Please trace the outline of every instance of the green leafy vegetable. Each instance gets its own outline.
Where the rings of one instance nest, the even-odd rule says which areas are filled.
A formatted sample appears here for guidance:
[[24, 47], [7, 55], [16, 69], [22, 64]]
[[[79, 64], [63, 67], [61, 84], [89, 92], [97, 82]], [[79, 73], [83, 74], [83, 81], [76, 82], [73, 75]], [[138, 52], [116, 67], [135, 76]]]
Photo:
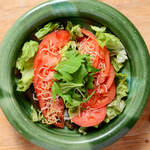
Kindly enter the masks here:
[[66, 30], [68, 30], [69, 31], [71, 36], [71, 40], [76, 40], [77, 37], [82, 37], [83, 35], [81, 31], [80, 25], [77, 25], [73, 26], [73, 25], [69, 20], [67, 23]]
[[32, 82], [33, 76], [33, 65], [34, 57], [38, 49], [39, 44], [37, 43], [39, 42], [31, 41], [33, 40], [30, 41], [25, 43], [22, 49], [22, 52], [21, 56], [17, 59], [16, 66], [17, 69], [20, 70], [20, 71], [22, 75], [21, 80], [20, 78], [17, 82], [17, 91], [26, 91], [28, 89]]
[[86, 98], [86, 102], [87, 101], [94, 95], [95, 91], [94, 91]]
[[56, 29], [60, 26], [59, 23], [53, 23], [51, 22], [47, 24], [37, 32], [36, 31], [35, 36], [38, 38], [36, 39], [42, 40], [45, 35], [51, 32]]
[[117, 82], [116, 80], [117, 86], [117, 93], [116, 91], [117, 97], [119, 97], [120, 99], [127, 96], [128, 90], [128, 84], [126, 80], [127, 76], [126, 74], [121, 73], [117, 73], [116, 76], [117, 80], [116, 78]]
[[30, 41], [25, 43], [22, 48], [22, 52], [21, 56], [17, 59], [16, 66], [16, 68], [20, 69], [18, 70], [23, 70], [24, 68], [25, 63], [29, 60], [34, 57], [38, 49], [39, 44], [38, 43], [38, 42], [30, 40]]
[[24, 65], [22, 70], [21, 71], [22, 76], [21, 79], [17, 80], [17, 91], [25, 91], [29, 88], [33, 81], [32, 82], [33, 76], [33, 59], [32, 59], [25, 64]]
[[101, 27], [91, 26], [92, 30], [94, 30], [96, 33], [97, 40], [100, 46], [102, 47], [106, 46], [109, 50], [110, 48], [110, 55], [112, 56], [111, 58], [111, 62], [116, 72], [119, 72], [120, 70], [124, 65], [123, 63], [128, 59], [127, 54], [124, 47], [121, 42], [119, 38], [114, 35], [110, 33], [105, 33], [106, 31], [106, 27]]
[[73, 26], [73, 25], [71, 21], [67, 21], [67, 23], [66, 30], [70, 32]]
[[73, 79], [73, 82], [76, 83], [82, 83], [84, 78], [88, 75], [88, 72], [86, 68], [85, 64], [81, 64], [80, 68], [72, 75]]
[[69, 41], [60, 51], [60, 52], [62, 56], [63, 57], [66, 51], [70, 50], [68, 49], [72, 49], [76, 50], [77, 45], [75, 41]]
[[126, 105], [124, 100], [122, 98], [126, 97], [128, 92], [128, 85], [126, 79], [126, 74], [118, 73], [116, 75], [116, 87], [117, 85], [116, 95], [115, 99], [107, 106], [107, 114], [105, 120], [106, 124], [107, 123], [112, 119], [116, 117], [118, 115], [124, 110], [125, 106]]
[[81, 65], [82, 58], [79, 56], [75, 57], [77, 56], [73, 56], [68, 59], [59, 63], [55, 68], [56, 71], [62, 72], [73, 73], [77, 71]]
[[128, 59], [127, 54], [125, 50], [120, 50], [122, 51], [112, 51], [111, 63], [113, 66], [116, 72], [119, 72], [120, 70], [124, 65], [123, 63]]
[[78, 130], [78, 132], [84, 135], [88, 134], [86, 133], [88, 132], [86, 132], [88, 128], [86, 127], [80, 127]]
[[44, 118], [44, 117], [41, 111], [40, 110], [36, 110], [33, 106], [32, 104], [31, 107], [31, 112], [30, 116], [32, 121], [35, 122], [40, 122], [44, 123], [48, 121]]
[[110, 103], [107, 107], [107, 114], [106, 112], [107, 115], [105, 119], [106, 124], [107, 123], [118, 115], [124, 110], [125, 106], [126, 105], [124, 100], [118, 99], [116, 99], [111, 102], [113, 103]]
[[101, 46], [104, 47], [105, 46], [110, 49], [116, 50], [120, 50], [124, 49], [124, 47], [121, 42], [119, 38], [118, 38], [114, 35], [113, 35], [110, 33], [100, 33], [98, 34], [97, 35], [98, 41]]
[[118, 51], [117, 58], [118, 63], [124, 63], [126, 59], [127, 60], [128, 59], [127, 54], [125, 50], [120, 50], [122, 51]]
[[65, 72], [61, 71], [63, 72], [58, 72], [60, 73], [57, 72], [54, 76], [55, 79], [59, 80], [63, 79], [63, 80], [68, 82], [72, 80], [73, 80], [73, 78], [69, 73]]
[[93, 79], [93, 74], [91, 73], [90, 75], [89, 73], [86, 79], [86, 87], [89, 89], [93, 89], [94, 88], [93, 84], [94, 78]]
[[[54, 77], [56, 80], [52, 86], [53, 99], [57, 96], [61, 96], [63, 99], [67, 108], [72, 108], [77, 107], [82, 103], [87, 101], [91, 96], [90, 94], [88, 97], [88, 90], [91, 86], [93, 89], [93, 74], [99, 70], [94, 68], [93, 69], [92, 64], [90, 58], [88, 55], [81, 55], [76, 49], [76, 44], [75, 42], [73, 46], [71, 46], [72, 41], [61, 50], [61, 54], [62, 56], [61, 60], [54, 69], [58, 72], [54, 75]], [[57, 83], [57, 88], [56, 86]]]
[[111, 63], [113, 66], [115, 70], [115, 72], [119, 72], [120, 70], [124, 65], [125, 64], [121, 63], [118, 62], [116, 57], [114, 56], [112, 57], [111, 58]]
[[69, 82], [65, 82], [67, 83], [61, 83], [59, 84], [62, 92], [64, 95], [66, 93], [73, 88], [75, 88], [83, 86], [82, 82], [81, 84]]
[[52, 86], [53, 100], [54, 103], [55, 98], [58, 94], [59, 97], [61, 94], [60, 88], [58, 84], [55, 82], [54, 82]]
[[33, 122], [37, 122], [40, 121], [38, 115], [37, 111], [34, 109], [33, 105], [31, 105], [31, 115], [30, 113], [31, 117], [31, 118]]
[[102, 33], [106, 31], [106, 27], [102, 26], [104, 27], [91, 26], [91, 29], [94, 31], [100, 33], [98, 32]]
[[96, 30], [96, 36], [98, 40], [98, 42], [101, 46], [102, 47], [106, 46], [108, 49], [116, 50], [120, 50], [124, 49], [124, 47], [121, 42], [119, 38], [114, 35], [110, 33], [105, 33], [106, 29], [106, 27], [99, 27], [101, 28], [93, 26], [91, 27], [95, 32]]

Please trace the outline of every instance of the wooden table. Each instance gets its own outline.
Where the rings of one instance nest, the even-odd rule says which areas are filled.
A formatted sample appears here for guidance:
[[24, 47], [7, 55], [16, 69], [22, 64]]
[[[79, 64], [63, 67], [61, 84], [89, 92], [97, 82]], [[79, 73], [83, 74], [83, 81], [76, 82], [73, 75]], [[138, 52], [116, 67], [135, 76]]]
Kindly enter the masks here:
[[[119, 10], [132, 21], [141, 33], [144, 39], [145, 40], [150, 52], [150, 0], [102, 0], [102, 1], [107, 3], [107, 4], [111, 5]], [[104, 149], [107, 150], [150, 150], [150, 99], [149, 97], [149, 101], [142, 115], [139, 120], [133, 128], [129, 131], [127, 135], [122, 138], [114, 144]], [[0, 0], [0, 43], [1, 41], [8, 30], [19, 16], [20, 16], [25, 12], [36, 5], [44, 1], [42, 0]], [[2, 111], [0, 109], [0, 150], [43, 150], [43, 149], [32, 144], [17, 133], [7, 120]]]

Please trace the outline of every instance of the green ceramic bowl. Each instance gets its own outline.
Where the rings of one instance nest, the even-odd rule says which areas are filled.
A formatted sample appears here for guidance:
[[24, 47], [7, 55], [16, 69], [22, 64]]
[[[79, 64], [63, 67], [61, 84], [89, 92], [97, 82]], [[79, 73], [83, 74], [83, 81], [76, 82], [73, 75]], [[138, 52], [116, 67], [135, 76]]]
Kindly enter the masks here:
[[[98, 150], [106, 146], [111, 144], [127, 133], [135, 123], [143, 110], [148, 98], [150, 85], [150, 80], [148, 79], [150, 59], [146, 46], [140, 34], [130, 21], [119, 12], [113, 8], [101, 2], [93, 0], [64, 0], [58, 1], [48, 1], [32, 9], [19, 18], [6, 35], [0, 47], [0, 93], [0, 105], [3, 111], [10, 122], [16, 129], [19, 133], [32, 142], [46, 149], [53, 150]], [[16, 89], [14, 71], [15, 63], [22, 45], [37, 27], [51, 20], [57, 20], [59, 19], [64, 20], [69, 19], [76, 23], [80, 23], [85, 27], [89, 24], [96, 24], [94, 25], [102, 24], [106, 26], [115, 34], [119, 37], [126, 48], [128, 53], [129, 60], [124, 70], [123, 71], [127, 73], [129, 85], [129, 95], [127, 101], [127, 105], [123, 113], [101, 129], [97, 129], [84, 136], [79, 134], [75, 131], [71, 131], [67, 129], [53, 129], [31, 121], [29, 115], [30, 105], [22, 93], [17, 93]]]

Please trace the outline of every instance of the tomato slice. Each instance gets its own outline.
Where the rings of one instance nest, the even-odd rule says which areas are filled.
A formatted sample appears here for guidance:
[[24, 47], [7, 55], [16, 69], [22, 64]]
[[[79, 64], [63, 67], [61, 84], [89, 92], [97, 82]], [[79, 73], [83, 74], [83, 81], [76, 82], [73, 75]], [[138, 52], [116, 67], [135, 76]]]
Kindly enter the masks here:
[[81, 31], [83, 34], [90, 38], [94, 40], [96, 40], [96, 36], [94, 34], [87, 30], [83, 28], [82, 27]]
[[99, 80], [99, 84], [102, 84], [106, 79], [109, 74], [110, 70], [110, 58], [108, 49], [107, 49], [105, 46], [103, 50], [99, 50], [102, 51], [103, 51], [104, 59], [101, 59], [99, 65], [98, 69], [100, 69], [100, 72], [98, 76]]
[[70, 35], [68, 31], [62, 30], [59, 30], [55, 31], [45, 36], [40, 45], [39, 49], [41, 49], [41, 52], [43, 48], [48, 50], [48, 52], [54, 55], [58, 54], [57, 53], [60, 49], [61, 48], [70, 40]]
[[100, 78], [97, 78], [95, 82], [96, 94], [102, 94], [107, 93], [107, 92], [111, 86], [114, 80], [115, 76], [115, 72], [113, 67], [110, 63], [110, 70], [109, 74], [104, 83], [100, 84], [99, 83], [98, 79]]
[[98, 66], [101, 56], [102, 58], [100, 50], [99, 45], [96, 39], [96, 36], [87, 30], [85, 29], [81, 29], [81, 32], [88, 37], [84, 37], [80, 38], [79, 45], [79, 49], [81, 54], [90, 54], [88, 55], [93, 56], [91, 59], [93, 63], [93, 67], [98, 68]]
[[78, 125], [82, 127], [87, 127], [94, 126], [99, 124], [105, 119], [106, 113], [106, 107], [105, 107], [98, 109], [87, 107], [80, 113], [80, 114], [74, 117], [73, 116], [71, 120], [73, 120], [71, 121]]
[[116, 90], [115, 83], [113, 83], [107, 93], [106, 93], [102, 95], [97, 95], [94, 97], [95, 98], [90, 100], [93, 101], [92, 104], [91, 106], [90, 104], [90, 107], [95, 108], [101, 108], [109, 104], [114, 98], [116, 94]]
[[55, 73], [54, 68], [60, 60], [61, 57], [58, 51], [68, 43], [70, 39], [70, 35], [68, 31], [61, 30], [57, 30], [57, 31], [51, 33], [44, 37], [44, 38], [40, 44], [39, 49], [36, 56], [34, 60], [34, 75], [33, 82], [34, 86], [41, 110], [43, 114], [47, 121], [46, 123], [53, 124], [57, 126], [57, 127], [64, 128], [64, 103], [62, 99], [58, 97], [56, 97], [54, 103], [53, 102], [51, 87], [53, 83], [53, 77]]
[[[113, 83], [107, 92], [108, 93], [103, 94], [99, 94], [95, 93], [90, 99], [90, 100], [85, 103], [82, 104], [82, 107], [87, 107], [89, 106], [93, 108], [101, 108], [109, 104], [114, 98], [116, 94], [116, 88], [114, 82]], [[94, 90], [89, 91], [91, 92]]]
[[110, 63], [110, 70], [109, 75], [105, 82], [106, 83], [104, 83], [108, 90], [110, 88], [114, 80], [115, 76], [115, 72], [113, 67]]
[[[48, 56], [46, 55], [51, 56], [55, 56], [60, 58], [59, 51], [62, 47], [68, 43], [70, 39], [70, 35], [68, 31], [62, 30], [58, 30], [56, 31], [51, 33], [45, 36], [41, 43], [40, 44], [39, 49], [36, 56], [34, 60], [34, 69], [36, 69], [40, 63]], [[52, 60], [50, 59], [49, 59], [50, 61]]]
[[99, 81], [99, 84], [102, 84], [106, 79], [109, 73], [110, 69], [110, 59], [109, 52], [105, 46], [104, 49], [101, 48], [98, 43], [96, 39], [96, 36], [87, 30], [85, 29], [81, 29], [82, 33], [88, 37], [85, 37], [81, 39], [80, 38], [79, 49], [82, 55], [83, 54], [89, 54], [94, 57], [90, 59], [93, 61], [93, 67], [98, 68], [96, 69], [100, 69], [100, 71], [97, 77], [98, 77]]

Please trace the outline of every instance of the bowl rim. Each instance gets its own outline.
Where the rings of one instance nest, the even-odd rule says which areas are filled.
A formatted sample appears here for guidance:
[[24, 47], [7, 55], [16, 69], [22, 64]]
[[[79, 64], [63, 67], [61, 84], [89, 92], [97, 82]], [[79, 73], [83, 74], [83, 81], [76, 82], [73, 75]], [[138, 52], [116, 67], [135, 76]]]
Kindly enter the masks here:
[[[26, 138], [35, 144], [48, 149], [52, 148], [59, 149], [68, 149], [68, 145], [72, 145], [72, 149], [76, 149], [78, 144], [80, 149], [99, 149], [111, 144], [127, 133], [137, 120], [142, 112], [144, 108], [148, 98], [150, 86], [150, 81], [148, 81], [148, 74], [150, 70], [148, 66], [149, 62], [149, 56], [147, 48], [141, 36], [137, 30], [134, 26], [128, 19], [115, 9], [101, 2], [94, 0], [58, 0], [51, 1], [45, 2], [37, 6], [30, 10], [18, 19], [8, 32], [2, 42], [0, 49], [0, 54], [2, 58], [0, 65], [0, 68], [8, 68], [6, 71], [1, 71], [0, 76], [0, 105], [4, 113], [9, 121], [16, 130]], [[38, 19], [44, 22], [50, 18], [50, 15], [52, 15], [51, 19], [55, 19], [55, 17], [59, 17], [61, 11], [62, 14], [60, 15], [65, 17], [67, 15], [75, 17], [78, 16], [83, 17], [88, 16], [91, 20], [94, 16], [97, 20], [101, 19], [104, 25], [108, 26], [122, 41], [124, 45], [130, 49], [137, 48], [137, 52], [135, 55], [132, 51], [131, 54], [130, 59], [134, 58], [138, 58], [139, 61], [131, 62], [133, 67], [134, 72], [133, 76], [136, 75], [143, 77], [142, 86], [135, 82], [134, 83], [135, 86], [140, 86], [139, 89], [136, 89], [136, 93], [139, 92], [144, 92], [138, 95], [140, 99], [132, 111], [130, 115], [122, 115], [122, 120], [108, 133], [103, 132], [102, 135], [97, 135], [87, 139], [82, 138], [82, 141], [64, 141], [67, 139], [59, 139], [57, 146], [54, 142], [58, 140], [56, 135], [53, 140], [51, 137], [51, 142], [46, 141], [41, 138], [45, 137], [39, 135], [41, 134], [33, 135], [31, 131], [39, 131], [39, 127], [34, 124], [24, 116], [23, 112], [19, 108], [18, 103], [14, 100], [14, 96], [12, 92], [14, 87], [10, 86], [12, 83], [10, 78], [12, 66], [16, 63], [14, 61], [10, 62], [4, 58], [10, 58], [16, 54], [14, 50], [19, 48], [21, 44], [17, 46], [17, 39], [24, 40], [28, 34], [24, 32], [26, 31], [31, 32], [30, 27], [35, 28], [36, 23], [36, 27], [42, 23], [37, 22], [39, 21], [33, 22]], [[125, 32], [129, 34], [129, 39], [126, 37], [121, 37]], [[50, 134], [45, 131], [42, 132], [47, 136]], [[31, 26], [27, 21], [33, 21]], [[142, 74], [140, 71], [141, 66], [144, 73]], [[22, 33], [26, 36], [23, 37], [18, 33]], [[137, 97], [135, 93], [134, 93], [135, 100]], [[88, 11], [86, 5], [90, 6], [88, 9]], [[108, 19], [113, 22], [107, 22]], [[7, 72], [8, 75], [7, 78], [5, 77]], [[116, 24], [118, 24], [118, 28], [116, 28]], [[18, 123], [22, 120], [22, 124]], [[40, 16], [45, 15], [44, 18]], [[106, 13], [103, 9], [107, 10]], [[128, 41], [132, 39], [132, 42]], [[5, 86], [9, 84], [9, 87]], [[136, 104], [133, 101], [132, 104]], [[109, 9], [109, 13], [107, 12]], [[26, 128], [29, 126], [30, 128]]]

